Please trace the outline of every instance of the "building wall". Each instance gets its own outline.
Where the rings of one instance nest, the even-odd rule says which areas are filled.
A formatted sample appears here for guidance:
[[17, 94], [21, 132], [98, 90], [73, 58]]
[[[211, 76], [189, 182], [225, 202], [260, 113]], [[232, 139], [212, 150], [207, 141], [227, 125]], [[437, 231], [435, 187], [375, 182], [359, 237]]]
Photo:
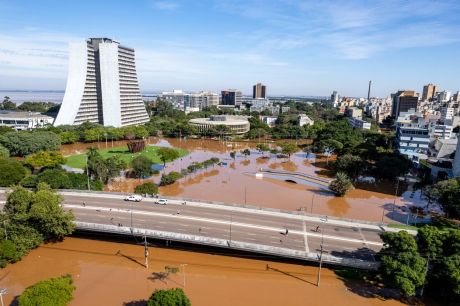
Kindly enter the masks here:
[[57, 116], [54, 125], [70, 125], [74, 124], [80, 105], [80, 101], [82, 101], [85, 88], [85, 83], [87, 74], [88, 62], [88, 53], [86, 41], [81, 43], [71, 43], [69, 46], [69, 58], [67, 84], [61, 107], [64, 111], [60, 111]]
[[456, 152], [453, 164], [453, 176], [456, 177], [460, 176], [460, 135], [459, 133], [458, 140], [456, 150]]
[[103, 117], [103, 124], [107, 126], [122, 127], [121, 114], [120, 87], [118, 60], [118, 44], [112, 43], [102, 43], [99, 45], [100, 71]]
[[147, 122], [149, 118], [140, 94], [135, 66], [134, 50], [119, 45], [119, 43], [105, 38], [93, 38], [84, 43], [70, 44], [68, 81], [62, 105], [54, 125], [73, 124], [80, 124], [87, 121], [106, 125], [117, 126], [135, 125]]

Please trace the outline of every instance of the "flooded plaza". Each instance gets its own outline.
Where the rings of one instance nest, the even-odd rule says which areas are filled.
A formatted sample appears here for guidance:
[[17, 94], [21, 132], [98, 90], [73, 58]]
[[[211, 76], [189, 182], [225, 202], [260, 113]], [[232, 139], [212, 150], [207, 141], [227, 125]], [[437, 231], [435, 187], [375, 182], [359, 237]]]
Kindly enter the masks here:
[[[8, 289], [8, 294], [3, 297], [7, 305], [28, 286], [46, 278], [69, 274], [73, 276], [75, 286], [74, 299], [69, 305], [146, 305], [140, 302], [148, 298], [155, 289], [173, 288], [178, 287], [183, 288], [194, 306], [209, 306], [213, 305], [230, 306], [236, 305], [265, 306], [329, 305], [380, 306], [404, 305], [398, 301], [392, 299], [386, 300], [378, 296], [371, 296], [372, 289], [355, 283], [341, 280], [334, 272], [328, 269], [322, 269], [320, 288], [316, 287], [317, 267], [275, 262], [256, 258], [252, 259], [151, 247], [149, 251], [149, 269], [144, 267], [143, 249], [140, 245], [75, 238], [66, 238], [64, 242], [43, 245], [34, 250], [21, 261], [1, 270], [0, 285]], [[158, 280], [153, 273], [164, 271], [165, 266], [179, 267], [181, 271], [165, 280]]]
[[[314, 184], [298, 184], [287, 182], [285, 178], [275, 178], [271, 177], [257, 178], [254, 174], [261, 169], [277, 170], [303, 173], [312, 175], [325, 177], [326, 172], [323, 167], [326, 162], [324, 157], [307, 156], [304, 152], [295, 153], [290, 158], [279, 158], [266, 152], [264, 156], [255, 149], [257, 142], [229, 142], [212, 140], [194, 139], [149, 138], [148, 144], [154, 145], [178, 147], [188, 150], [189, 154], [182, 158], [166, 164], [165, 172], [178, 171], [185, 168], [193, 162], [201, 162], [212, 157], [218, 157], [224, 164], [200, 170], [183, 178], [171, 185], [160, 188], [160, 193], [165, 196], [177, 197], [219, 202], [251, 205], [288, 210], [303, 210], [308, 213], [379, 222], [391, 222], [401, 217], [393, 210], [393, 204], [402, 205], [401, 199], [395, 197], [395, 187], [393, 183], [387, 182], [366, 185], [362, 184], [366, 189], [356, 188], [348, 193], [343, 197], [336, 197], [330, 192]], [[159, 182], [160, 174], [150, 178], [142, 179], [119, 178], [107, 186], [105, 191], [124, 192], [132, 192], [137, 185], [148, 181]], [[95, 145], [91, 144], [62, 145], [62, 152], [67, 155], [77, 152], [85, 152], [86, 148]], [[251, 148], [251, 155], [246, 157], [239, 152], [247, 147]], [[112, 146], [111, 141], [98, 143], [100, 148]], [[125, 141], [117, 141], [112, 145], [117, 146], [126, 145]], [[233, 151], [237, 152], [236, 158], [232, 159], [229, 154]], [[402, 190], [403, 184], [398, 187]]]

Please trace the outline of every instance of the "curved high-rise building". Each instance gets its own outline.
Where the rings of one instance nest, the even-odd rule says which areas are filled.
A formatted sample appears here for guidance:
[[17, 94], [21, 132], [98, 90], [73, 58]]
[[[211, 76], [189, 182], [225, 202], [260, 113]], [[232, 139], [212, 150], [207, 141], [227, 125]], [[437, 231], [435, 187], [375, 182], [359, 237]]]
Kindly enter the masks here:
[[54, 125], [75, 125], [87, 122], [97, 123], [107, 126], [121, 127], [122, 126], [142, 124], [149, 121], [149, 117], [140, 93], [136, 71], [134, 49], [128, 48], [111, 39], [105, 38], [91, 38], [84, 42], [70, 44], [68, 77], [66, 89], [62, 104]]

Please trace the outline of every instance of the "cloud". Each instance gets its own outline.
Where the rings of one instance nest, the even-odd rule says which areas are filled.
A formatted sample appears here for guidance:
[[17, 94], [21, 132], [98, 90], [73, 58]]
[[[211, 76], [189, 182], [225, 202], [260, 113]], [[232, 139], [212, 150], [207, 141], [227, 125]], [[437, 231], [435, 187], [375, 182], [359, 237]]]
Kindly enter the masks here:
[[270, 49], [297, 49], [313, 45], [322, 46], [324, 50], [329, 52], [339, 58], [350, 59], [363, 59], [371, 57], [379, 53], [403, 49], [431, 46], [440, 46], [460, 41], [458, 34], [458, 24], [455, 19], [460, 10], [460, 2], [452, 0], [441, 1], [423, 0], [377, 0], [370, 2], [362, 0], [337, 1], [289, 0], [276, 1], [271, 0], [216, 0], [218, 9], [247, 18], [255, 20], [263, 29], [264, 35], [254, 36], [260, 46]]
[[153, 1], [152, 4], [155, 9], [167, 11], [171, 11], [176, 9], [180, 6], [175, 2], [171, 1]]

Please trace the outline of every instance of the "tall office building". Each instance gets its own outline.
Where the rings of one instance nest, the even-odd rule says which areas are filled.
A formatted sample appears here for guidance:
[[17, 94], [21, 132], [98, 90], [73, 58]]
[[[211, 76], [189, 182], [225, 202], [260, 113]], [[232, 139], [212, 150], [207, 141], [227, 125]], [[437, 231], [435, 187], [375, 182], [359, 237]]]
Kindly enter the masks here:
[[260, 83], [257, 83], [257, 84], [253, 86], [253, 99], [266, 99], [266, 86]]
[[423, 88], [422, 100], [425, 101], [427, 101], [433, 99], [438, 91], [438, 86], [430, 83], [430, 84], [425, 85]]
[[405, 90], [403, 91], [399, 91], [396, 93], [392, 95], [393, 100], [392, 111], [392, 116], [396, 118], [400, 115], [400, 113], [409, 111], [409, 109], [413, 109], [417, 111], [418, 104], [419, 94], [414, 91]]
[[61, 108], [53, 125], [75, 125], [87, 122], [97, 123], [107, 126], [117, 127], [147, 123], [149, 119], [144, 103], [140, 94], [136, 71], [134, 49], [128, 48], [111, 39], [105, 38], [91, 38], [84, 42], [70, 44], [68, 80]]
[[222, 98], [221, 104], [224, 105], [230, 105], [237, 106], [241, 106], [242, 102], [242, 95], [241, 91], [234, 89], [229, 89], [221, 92]]

